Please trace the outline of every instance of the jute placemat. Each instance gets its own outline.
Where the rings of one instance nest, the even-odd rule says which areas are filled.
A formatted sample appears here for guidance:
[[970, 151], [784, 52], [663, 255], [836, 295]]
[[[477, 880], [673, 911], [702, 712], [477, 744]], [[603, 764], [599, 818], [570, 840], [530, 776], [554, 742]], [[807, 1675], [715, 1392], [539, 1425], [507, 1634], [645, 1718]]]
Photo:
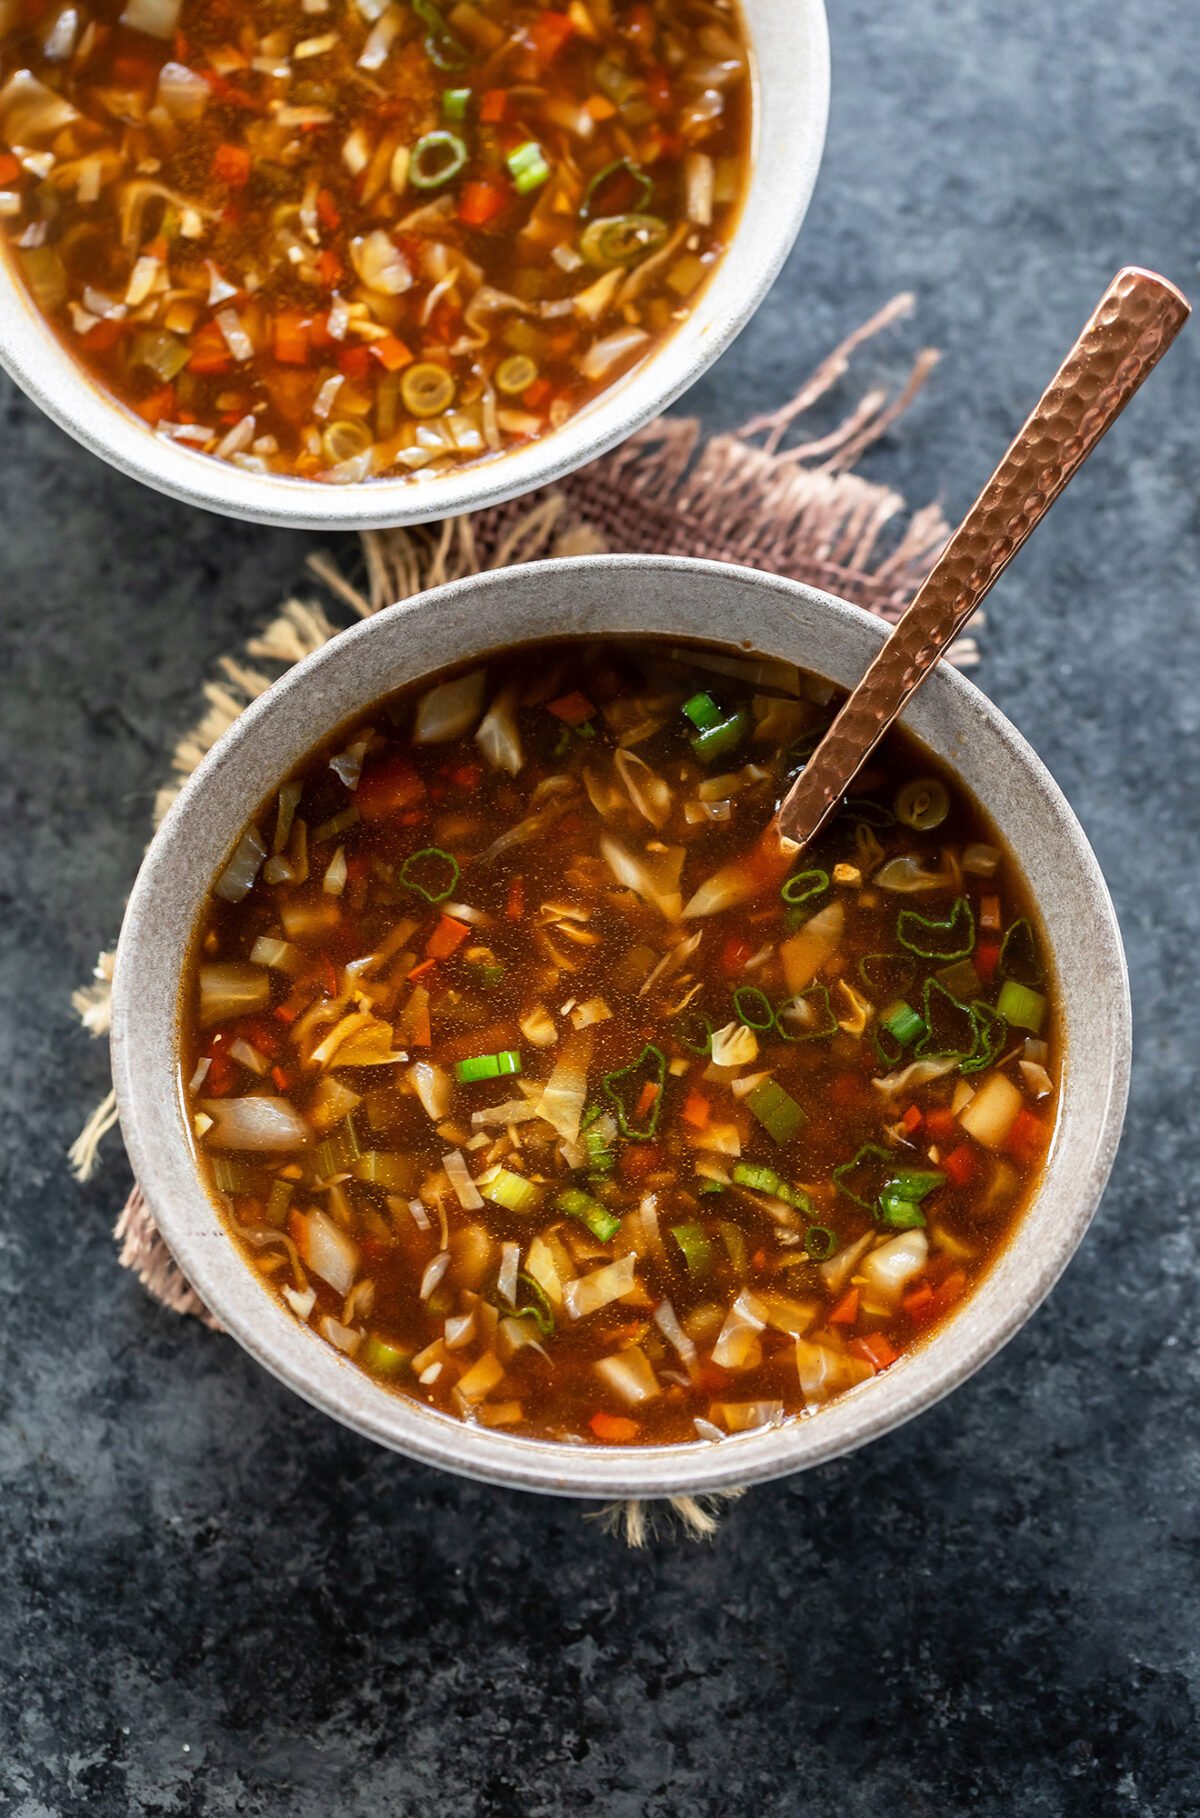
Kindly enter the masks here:
[[[345, 624], [432, 586], [486, 569], [549, 557], [605, 551], [683, 555], [754, 566], [840, 594], [887, 619], [897, 618], [945, 541], [950, 530], [936, 502], [913, 510], [899, 494], [852, 471], [863, 454], [904, 414], [937, 361], [933, 349], [919, 352], [900, 390], [869, 389], [832, 431], [816, 439], [798, 440], [799, 420], [847, 376], [858, 348], [912, 311], [913, 297], [898, 296], [832, 351], [783, 408], [706, 440], [694, 419], [664, 417], [647, 426], [617, 450], [543, 491], [486, 511], [426, 527], [363, 533], [360, 572], [348, 575], [327, 556], [312, 557], [309, 565], [330, 603], [291, 598], [242, 652], [221, 659], [218, 676], [202, 688], [207, 710], [164, 760], [166, 779], [154, 799], [156, 826], [186, 778], [247, 705], [293, 664], [335, 637]], [[221, 1329], [174, 1263], [136, 1183], [115, 1224], [118, 1258], [165, 1308]], [[100, 954], [93, 981], [73, 994], [74, 1008], [91, 1035], [107, 1034], [113, 951]], [[93, 1173], [101, 1141], [118, 1121], [112, 1092], [94, 1112], [69, 1153], [76, 1176], [83, 1181]], [[668, 1506], [692, 1538], [711, 1538], [722, 1506], [741, 1491], [714, 1497], [675, 1497]], [[646, 1544], [662, 1504], [623, 1501], [600, 1515], [634, 1547]], [[948, 655], [963, 667], [977, 660], [973, 639], [963, 638]]]

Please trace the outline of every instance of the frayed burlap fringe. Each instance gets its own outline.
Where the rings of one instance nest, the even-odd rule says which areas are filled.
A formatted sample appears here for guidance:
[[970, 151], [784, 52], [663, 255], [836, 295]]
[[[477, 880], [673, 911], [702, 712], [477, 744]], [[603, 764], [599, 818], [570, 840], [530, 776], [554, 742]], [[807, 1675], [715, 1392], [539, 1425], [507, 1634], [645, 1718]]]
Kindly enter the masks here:
[[[362, 534], [362, 574], [351, 579], [329, 556], [311, 556], [309, 568], [345, 613], [361, 618], [436, 585], [507, 564], [610, 550], [688, 556], [755, 566], [847, 597], [891, 622], [897, 619], [945, 542], [950, 530], [936, 503], [910, 512], [903, 497], [850, 471], [857, 461], [905, 413], [937, 361], [934, 350], [922, 350], [895, 395], [879, 387], [867, 393], [834, 430], [812, 441], [787, 441], [797, 422], [849, 372], [854, 354], [864, 343], [911, 312], [913, 297], [897, 296], [829, 355], [785, 407], [706, 441], [695, 419], [657, 419], [611, 454], [533, 496], [438, 524]], [[239, 656], [221, 658], [218, 677], [204, 685], [205, 712], [170, 754], [168, 779], [156, 793], [153, 819], [157, 827], [185, 781], [241, 712], [285, 670], [329, 641], [341, 628], [318, 603], [293, 598]], [[114, 1228], [120, 1260], [165, 1307], [221, 1328], [177, 1269], [136, 1184]], [[648, 1544], [668, 1508], [679, 1531], [698, 1541], [715, 1535], [720, 1511], [743, 1493], [736, 1490], [711, 1496], [613, 1503], [594, 1517], [634, 1548]], [[101, 953], [92, 981], [72, 995], [83, 1027], [96, 1036], [109, 1032], [113, 953]], [[116, 1125], [115, 1095], [108, 1093], [69, 1150], [76, 1178], [91, 1177], [103, 1137]], [[950, 648], [949, 659], [963, 667], [978, 660], [973, 638], [965, 637]]]

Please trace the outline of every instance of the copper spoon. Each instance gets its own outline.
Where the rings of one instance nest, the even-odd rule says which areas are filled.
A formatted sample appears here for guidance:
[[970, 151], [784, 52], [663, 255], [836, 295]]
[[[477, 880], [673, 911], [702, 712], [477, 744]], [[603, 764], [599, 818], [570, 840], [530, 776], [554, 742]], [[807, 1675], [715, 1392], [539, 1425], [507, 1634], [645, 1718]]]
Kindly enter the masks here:
[[1030, 534], [1124, 408], [1184, 325], [1191, 307], [1176, 287], [1156, 273], [1128, 266], [1117, 273], [1046, 391], [906, 610], [833, 721], [752, 853], [707, 881], [686, 905], [685, 916], [705, 915], [744, 902], [778, 881], [839, 807], [854, 777]]

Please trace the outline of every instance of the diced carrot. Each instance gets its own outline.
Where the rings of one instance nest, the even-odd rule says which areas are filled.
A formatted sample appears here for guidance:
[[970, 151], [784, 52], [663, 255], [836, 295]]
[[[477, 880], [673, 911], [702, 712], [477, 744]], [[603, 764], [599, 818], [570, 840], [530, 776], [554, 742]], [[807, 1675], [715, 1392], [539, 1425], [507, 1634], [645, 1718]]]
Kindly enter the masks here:
[[251, 155], [247, 148], [223, 141], [214, 151], [212, 169], [216, 178], [234, 188], [244, 187], [250, 179], [252, 164]]
[[435, 970], [438, 962], [436, 957], [428, 957], [414, 966], [407, 975], [408, 981], [413, 982], [418, 981]]
[[902, 1120], [905, 1129], [911, 1134], [920, 1124], [922, 1120], [922, 1114], [919, 1108], [914, 1104], [907, 1109]]
[[927, 1281], [921, 1283], [914, 1289], [903, 1297], [902, 1303], [904, 1311], [914, 1323], [920, 1324], [933, 1317], [935, 1297], [933, 1287]]
[[508, 97], [508, 92], [503, 89], [488, 89], [482, 94], [479, 107], [479, 118], [481, 123], [494, 125], [502, 123], [505, 119]]
[[1001, 902], [998, 895], [991, 894], [981, 897], [979, 922], [981, 929], [997, 932], [1002, 928]]
[[188, 367], [189, 372], [202, 376], [227, 374], [232, 368], [232, 358], [223, 336], [215, 321], [208, 321], [196, 329], [191, 338], [191, 351]]
[[751, 1258], [751, 1264], [754, 1270], [761, 1271], [765, 1269], [767, 1265], [767, 1254], [765, 1250], [760, 1248], [754, 1252]]
[[857, 1322], [859, 1302], [859, 1289], [853, 1286], [842, 1298], [828, 1316], [828, 1323], [836, 1325], [853, 1325]]
[[967, 1284], [965, 1272], [960, 1269], [949, 1273], [934, 1292], [932, 1312], [935, 1317], [940, 1317], [959, 1299], [965, 1290]]
[[880, 1371], [886, 1368], [898, 1358], [900, 1353], [883, 1332], [876, 1332], [861, 1336], [851, 1341], [847, 1347], [850, 1352], [861, 1357], [870, 1364], [875, 1371]]
[[531, 410], [538, 410], [549, 400], [552, 394], [553, 388], [549, 381], [544, 377], [539, 377], [528, 386], [522, 396], [522, 402]]
[[510, 882], [506, 905], [506, 915], [508, 919], [517, 920], [522, 918], [524, 911], [524, 886], [522, 877], [516, 877]]
[[580, 691], [576, 690], [547, 703], [547, 710], [571, 727], [578, 726], [591, 718], [596, 711], [593, 705]]
[[338, 987], [337, 973], [332, 961], [328, 954], [321, 954], [320, 963], [326, 994], [332, 997], [337, 995]]
[[289, 1025], [296, 1020], [298, 1012], [288, 1004], [279, 1004], [274, 1010], [273, 1015], [285, 1025]]
[[480, 178], [464, 185], [459, 201], [458, 212], [459, 219], [466, 225], [480, 227], [485, 226], [503, 211], [507, 202], [507, 196], [500, 187]]
[[705, 1129], [710, 1121], [711, 1109], [709, 1101], [699, 1092], [694, 1089], [688, 1093], [681, 1111], [682, 1120], [694, 1128], [701, 1130]]
[[234, 1063], [224, 1049], [210, 1048], [209, 1056], [210, 1064], [203, 1083], [203, 1091], [206, 1096], [223, 1096], [230, 1088], [235, 1077]]
[[149, 424], [156, 425], [170, 415], [176, 403], [176, 393], [173, 384], [167, 384], [157, 389], [134, 407], [137, 411]]
[[271, 1077], [280, 1092], [285, 1092], [290, 1086], [290, 1076], [280, 1065], [274, 1065], [271, 1070]]
[[288, 309], [279, 312], [274, 319], [273, 351], [276, 360], [283, 364], [303, 366], [307, 364], [309, 357], [310, 323], [300, 310]]
[[471, 934], [470, 925], [444, 913], [426, 944], [425, 952], [429, 958], [437, 960], [450, 957]]
[[397, 372], [413, 362], [414, 356], [400, 339], [393, 334], [389, 333], [381, 339], [372, 343], [369, 350], [372, 356], [378, 360], [388, 372]]
[[450, 771], [450, 779], [457, 787], [469, 790], [474, 789], [482, 781], [483, 771], [482, 766], [464, 763], [456, 766]]
[[356, 381], [366, 380], [370, 371], [370, 356], [366, 346], [355, 345], [341, 349], [337, 359], [338, 367], [344, 376]]
[[341, 223], [341, 217], [334, 196], [328, 188], [323, 188], [318, 191], [316, 204], [318, 220], [321, 226], [327, 231], [332, 232], [337, 230]]
[[574, 33], [574, 24], [568, 15], [547, 9], [541, 12], [528, 29], [528, 39], [542, 65], [547, 65], [556, 58]]
[[617, 111], [616, 106], [604, 96], [600, 94], [595, 94], [589, 98], [585, 104], [585, 110], [597, 124], [613, 117]]
[[354, 799], [361, 820], [368, 822], [378, 820], [423, 800], [426, 793], [425, 785], [417, 772], [403, 756], [395, 755], [367, 765], [363, 772]]
[[930, 1137], [938, 1141], [944, 1140], [955, 1134], [957, 1129], [957, 1120], [947, 1107], [934, 1107], [924, 1113], [924, 1126]]
[[428, 1000], [410, 1011], [408, 1041], [413, 1047], [429, 1047], [431, 1043], [431, 1020]]
[[640, 1120], [650, 1112], [658, 1099], [661, 1089], [657, 1081], [647, 1080], [643, 1084], [635, 1109], [635, 1117]]
[[597, 1438], [605, 1442], [620, 1443], [635, 1440], [641, 1431], [640, 1423], [627, 1417], [613, 1415], [598, 1410], [589, 1420], [589, 1426]]
[[1023, 1107], [1018, 1113], [1008, 1133], [1005, 1146], [1010, 1154], [1020, 1162], [1027, 1164], [1037, 1160], [1044, 1145], [1046, 1130], [1044, 1122], [1027, 1107]]
[[998, 965], [1000, 950], [999, 942], [992, 940], [978, 942], [974, 957], [974, 964], [981, 980], [985, 983], [990, 983], [994, 976]]
[[645, 80], [647, 99], [657, 112], [666, 115], [672, 111], [674, 100], [672, 86], [665, 70], [657, 68], [649, 72]]
[[126, 326], [125, 321], [109, 317], [96, 322], [83, 337], [83, 345], [92, 353], [100, 353], [109, 351], [118, 343], [125, 331]]
[[343, 274], [343, 267], [341, 261], [333, 250], [326, 248], [319, 253], [317, 261], [318, 272], [322, 286], [326, 289], [332, 289], [336, 286]]
[[619, 1166], [622, 1177], [629, 1182], [639, 1180], [656, 1167], [661, 1157], [661, 1151], [657, 1144], [641, 1143], [623, 1145], [620, 1154]]
[[720, 961], [723, 971], [733, 973], [740, 971], [751, 956], [754, 950], [750, 943], [738, 934], [731, 934], [726, 938], [721, 951]]
[[941, 1171], [946, 1175], [948, 1183], [953, 1187], [960, 1189], [970, 1183], [976, 1176], [978, 1169], [978, 1159], [976, 1154], [967, 1143], [963, 1143], [942, 1158], [940, 1165]]

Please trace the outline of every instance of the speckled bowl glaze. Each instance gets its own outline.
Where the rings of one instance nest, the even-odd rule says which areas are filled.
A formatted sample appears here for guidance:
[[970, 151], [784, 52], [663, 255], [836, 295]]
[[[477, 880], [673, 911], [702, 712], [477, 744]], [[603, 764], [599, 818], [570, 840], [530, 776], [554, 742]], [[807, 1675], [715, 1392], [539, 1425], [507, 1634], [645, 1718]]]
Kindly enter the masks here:
[[933, 674], [905, 717], [914, 732], [953, 766], [992, 817], [1024, 868], [1055, 956], [1066, 1049], [1060, 1121], [1042, 1181], [1014, 1241], [952, 1320], [890, 1369], [809, 1418], [718, 1442], [628, 1449], [534, 1441], [460, 1422], [378, 1386], [279, 1306], [245, 1264], [225, 1230], [194, 1163], [178, 1076], [180, 971], [208, 888], [253, 811], [312, 746], [388, 691], [482, 651], [565, 634], [667, 634], [756, 650], [806, 666], [842, 685], [854, 683], [886, 632], [861, 609], [802, 586], [743, 569], [679, 559], [605, 556], [524, 566], [475, 577], [424, 594], [353, 627], [288, 673], [242, 715], [190, 779], [152, 842], [130, 900], [120, 943], [113, 996], [112, 1048], [118, 1107], [131, 1160], [163, 1234], [187, 1277], [230, 1333], [276, 1376], [327, 1413], [381, 1443], [453, 1472], [526, 1489], [588, 1497], [653, 1496], [742, 1484], [799, 1470], [850, 1451], [930, 1406], [970, 1375], [1025, 1322], [1050, 1289], [1084, 1234], [1108, 1176], [1125, 1108], [1130, 1054], [1130, 1016], [1124, 956], [1112, 908], [1097, 862], [1068, 804], [1029, 746], [969, 680], [945, 666]]
[[829, 52], [824, 0], [740, 0], [753, 49], [755, 108], [750, 182], [736, 232], [724, 258], [690, 314], [652, 355], [559, 429], [517, 450], [445, 475], [377, 480], [343, 486], [244, 471], [152, 434], [138, 418], [98, 388], [42, 319], [6, 259], [0, 256], [0, 363], [38, 406], [86, 447], [127, 474], [170, 496], [222, 514], [261, 523], [331, 530], [427, 522], [492, 506], [545, 485], [608, 451], [666, 408], [713, 364], [752, 317], [776, 278], [804, 219], [823, 152], [829, 100]]

